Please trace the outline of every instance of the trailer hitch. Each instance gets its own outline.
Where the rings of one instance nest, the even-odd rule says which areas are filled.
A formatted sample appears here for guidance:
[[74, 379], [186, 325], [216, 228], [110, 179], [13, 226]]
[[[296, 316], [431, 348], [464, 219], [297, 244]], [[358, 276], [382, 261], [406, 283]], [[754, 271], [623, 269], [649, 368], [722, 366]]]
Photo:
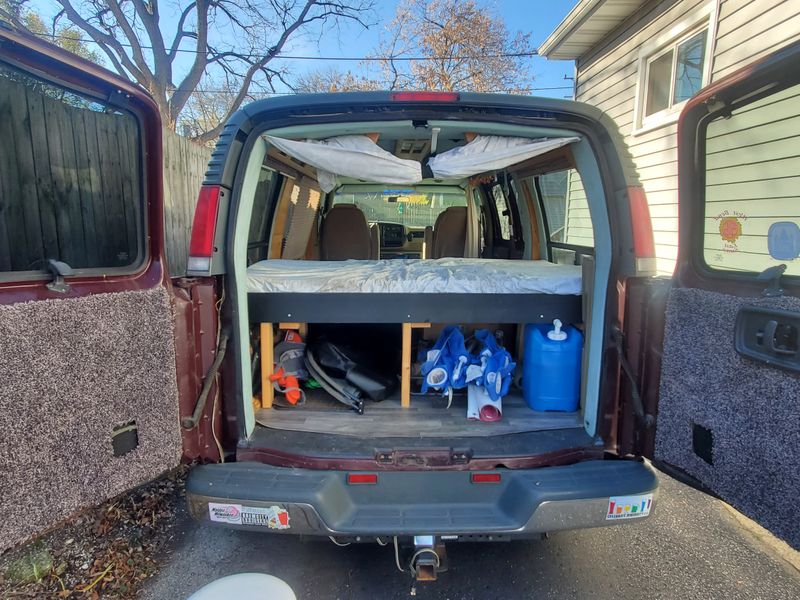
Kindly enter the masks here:
[[[447, 557], [444, 543], [432, 535], [413, 536], [413, 546], [407, 544], [400, 546], [397, 536], [393, 537], [396, 565], [399, 570], [409, 574], [417, 581], [435, 581], [439, 573], [447, 570]], [[408, 568], [403, 568], [401, 558], [401, 547], [406, 556]], [[411, 595], [415, 593], [414, 587]]]

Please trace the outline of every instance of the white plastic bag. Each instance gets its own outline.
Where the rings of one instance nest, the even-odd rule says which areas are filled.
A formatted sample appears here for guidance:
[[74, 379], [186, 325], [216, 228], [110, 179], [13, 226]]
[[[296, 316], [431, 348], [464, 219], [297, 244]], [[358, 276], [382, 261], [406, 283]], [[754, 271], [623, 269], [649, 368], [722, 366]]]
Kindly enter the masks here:
[[336, 176], [350, 177], [370, 182], [401, 184], [418, 184], [422, 179], [421, 165], [417, 161], [401, 159], [382, 149], [368, 137], [363, 135], [346, 135], [319, 140], [297, 141], [265, 135], [266, 141], [288, 155], [316, 168], [320, 187], [326, 194], [336, 188]]
[[481, 173], [502, 169], [568, 144], [580, 141], [580, 137], [530, 139], [532, 138], [484, 135], [478, 135], [475, 139], [463, 146], [457, 147], [429, 159], [428, 163], [436, 179], [462, 179]]

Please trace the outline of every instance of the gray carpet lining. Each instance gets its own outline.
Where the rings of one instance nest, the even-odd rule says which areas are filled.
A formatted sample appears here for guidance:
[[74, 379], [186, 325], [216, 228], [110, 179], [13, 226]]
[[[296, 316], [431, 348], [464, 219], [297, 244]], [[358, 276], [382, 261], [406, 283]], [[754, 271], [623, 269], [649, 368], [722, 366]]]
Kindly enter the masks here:
[[[0, 471], [3, 475], [0, 490], [0, 505], [6, 517], [0, 521], [0, 550], [8, 548], [59, 522], [81, 508], [98, 503], [154, 477], [178, 463], [181, 452], [178, 412], [172, 311], [167, 291], [162, 289], [96, 295], [82, 298], [31, 302], [0, 306], [0, 419]], [[138, 426], [138, 447], [122, 457], [114, 457], [111, 441], [111, 429], [135, 420]]]
[[[738, 307], [747, 304], [800, 311], [800, 298], [742, 298], [692, 289], [672, 290], [668, 303], [656, 439], [656, 458], [677, 466], [701, 481], [738, 509], [774, 532], [796, 548], [800, 548], [800, 375], [764, 365], [739, 356], [734, 349], [734, 326]], [[712, 431], [712, 465], [694, 453], [692, 434], [694, 422]]]

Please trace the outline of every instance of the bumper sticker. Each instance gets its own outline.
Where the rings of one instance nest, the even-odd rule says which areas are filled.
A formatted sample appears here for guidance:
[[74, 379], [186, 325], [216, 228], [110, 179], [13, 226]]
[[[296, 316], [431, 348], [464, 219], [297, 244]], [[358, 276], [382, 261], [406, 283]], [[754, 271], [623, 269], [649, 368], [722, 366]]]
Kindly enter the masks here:
[[610, 497], [606, 516], [606, 520], [628, 519], [633, 518], [645, 517], [649, 515], [653, 501], [653, 493], [640, 495]]
[[267, 508], [251, 507], [235, 504], [228, 504], [209, 502], [209, 517], [211, 521], [229, 524], [244, 525], [266, 526], [270, 529], [289, 529], [289, 515], [287, 510], [278, 506], [272, 506]]

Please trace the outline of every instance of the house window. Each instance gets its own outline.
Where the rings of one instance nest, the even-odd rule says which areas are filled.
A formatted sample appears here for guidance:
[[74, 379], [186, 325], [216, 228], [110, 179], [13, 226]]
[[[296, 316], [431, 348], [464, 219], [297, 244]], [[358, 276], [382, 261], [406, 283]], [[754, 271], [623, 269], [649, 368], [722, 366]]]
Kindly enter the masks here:
[[708, 30], [703, 29], [648, 60], [647, 69], [644, 118], [646, 119], [660, 112], [672, 109], [690, 98], [703, 87], [704, 77], [706, 43]]
[[710, 41], [713, 36], [711, 32], [715, 18], [713, 4], [709, 4], [674, 27], [668, 33], [653, 40], [642, 48], [639, 57], [639, 77], [635, 110], [634, 133], [641, 133], [676, 121], [684, 103], [700, 91], [710, 80]]

